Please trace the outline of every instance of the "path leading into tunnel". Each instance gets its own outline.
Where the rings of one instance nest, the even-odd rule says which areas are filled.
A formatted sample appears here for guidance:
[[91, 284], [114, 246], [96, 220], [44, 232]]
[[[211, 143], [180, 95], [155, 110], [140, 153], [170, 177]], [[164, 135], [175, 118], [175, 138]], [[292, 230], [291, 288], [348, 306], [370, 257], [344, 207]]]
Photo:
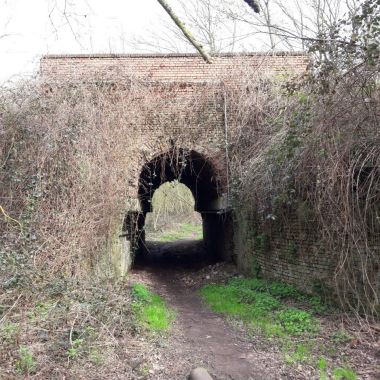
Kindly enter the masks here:
[[207, 280], [207, 271], [209, 267], [201, 242], [180, 241], [173, 243], [158, 243], [149, 245], [149, 258], [138, 264], [132, 273], [132, 280], [143, 281], [159, 294], [176, 310], [177, 318], [169, 338], [168, 345], [170, 352], [168, 365], [174, 366], [177, 359], [188, 367], [183, 369], [182, 375], [178, 371], [173, 379], [185, 379], [185, 375], [194, 367], [203, 366], [207, 368], [215, 379], [231, 379], [238, 380], [261, 379], [279, 379], [279, 375], [270, 370], [271, 366], [271, 354], [256, 350], [252, 341], [241, 331], [230, 324], [221, 316], [210, 311], [203, 303], [199, 293], [201, 279]]

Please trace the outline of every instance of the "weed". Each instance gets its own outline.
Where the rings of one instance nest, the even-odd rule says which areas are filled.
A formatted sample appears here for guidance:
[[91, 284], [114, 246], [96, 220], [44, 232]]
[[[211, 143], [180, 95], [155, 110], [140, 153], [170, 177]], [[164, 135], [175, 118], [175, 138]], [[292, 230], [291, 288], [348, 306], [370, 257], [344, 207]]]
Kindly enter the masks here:
[[252, 272], [254, 277], [259, 279], [260, 278], [261, 278], [262, 267], [261, 266], [257, 259], [257, 257], [255, 254], [252, 258]]
[[268, 336], [275, 336], [298, 335], [304, 333], [312, 334], [316, 332], [316, 322], [310, 313], [293, 308], [287, 308], [279, 301], [292, 295], [298, 294], [294, 288], [277, 283], [270, 284], [262, 280], [256, 279], [235, 279], [230, 281], [227, 285], [207, 285], [201, 289], [202, 296], [215, 312], [223, 313], [234, 317], [238, 317], [249, 324], [253, 327], [257, 327], [261, 330]]
[[342, 328], [332, 334], [331, 337], [332, 341], [337, 344], [345, 344], [351, 341], [352, 340], [352, 336], [351, 336]]
[[287, 250], [289, 262], [294, 263], [297, 256], [298, 256], [299, 248], [297, 243], [293, 240], [288, 243]]
[[4, 323], [0, 330], [0, 338], [4, 341], [9, 343], [14, 341], [19, 331], [19, 325], [15, 323], [9, 322], [5, 322], [7, 323]]
[[88, 356], [90, 361], [94, 364], [99, 365], [103, 364], [104, 360], [104, 359], [101, 353], [98, 349], [94, 348], [90, 348]]
[[263, 233], [264, 234], [260, 234], [256, 235], [254, 242], [254, 245], [255, 249], [261, 253], [265, 253], [269, 251], [270, 249], [270, 239], [268, 235]]
[[51, 309], [55, 307], [55, 304], [50, 303], [38, 302], [32, 310], [27, 313], [28, 317], [33, 321], [40, 320], [45, 320], [51, 310]]
[[37, 365], [36, 361], [33, 355], [27, 346], [21, 346], [19, 349], [19, 358], [16, 363], [16, 369], [19, 373], [27, 375], [35, 373], [37, 366]]
[[349, 368], [335, 368], [332, 373], [333, 373], [333, 379], [336, 380], [355, 380], [357, 379], [357, 375], [354, 371]]
[[134, 284], [132, 287], [132, 293], [136, 300], [142, 302], [149, 302], [151, 301], [152, 293], [142, 284]]
[[82, 347], [84, 340], [79, 338], [72, 341], [71, 346], [67, 351], [67, 355], [69, 359], [74, 359], [78, 357], [82, 352]]
[[150, 369], [148, 365], [143, 365], [145, 366], [140, 366], [137, 370], [138, 374], [143, 378], [146, 378], [149, 374], [149, 369]]
[[166, 331], [170, 328], [171, 324], [175, 317], [173, 310], [169, 309], [164, 300], [159, 296], [150, 292], [143, 284], [134, 284], [132, 287], [132, 292], [135, 299], [133, 303], [132, 308], [139, 324], [143, 327], [154, 332], [159, 332]]
[[283, 327], [286, 333], [293, 335], [299, 335], [303, 333], [313, 333], [317, 331], [316, 321], [309, 312], [304, 311], [294, 308], [288, 308], [277, 313], [276, 318]]
[[311, 356], [311, 352], [310, 347], [304, 344], [298, 344], [293, 352], [287, 353], [285, 355], [285, 360], [288, 364], [292, 364], [302, 362], [306, 362], [310, 361]]
[[327, 362], [325, 358], [320, 358], [317, 365], [320, 372], [320, 380], [326, 380], [328, 379], [327, 368]]

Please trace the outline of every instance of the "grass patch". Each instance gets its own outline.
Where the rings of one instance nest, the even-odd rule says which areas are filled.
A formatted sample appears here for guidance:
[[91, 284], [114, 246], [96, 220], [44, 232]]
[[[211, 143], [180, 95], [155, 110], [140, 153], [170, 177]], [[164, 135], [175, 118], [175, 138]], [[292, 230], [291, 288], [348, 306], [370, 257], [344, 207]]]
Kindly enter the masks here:
[[311, 336], [315, 334], [318, 330], [318, 321], [310, 312], [287, 306], [281, 301], [288, 298], [300, 298], [301, 294], [292, 287], [278, 283], [271, 283], [258, 279], [235, 279], [230, 281], [227, 285], [207, 285], [201, 289], [201, 293], [203, 298], [210, 306], [213, 311], [229, 315], [241, 319], [251, 326], [258, 328], [268, 336], [275, 336], [279, 337], [303, 335], [307, 334]]
[[16, 363], [16, 367], [17, 371], [21, 374], [28, 375], [32, 374], [36, 372], [37, 365], [36, 360], [33, 355], [32, 353], [27, 346], [21, 346], [19, 349], [19, 358]]
[[203, 237], [202, 224], [184, 223], [177, 226], [177, 228], [166, 231], [161, 233], [157, 235], [156, 240], [163, 242], [170, 242], [178, 240], [188, 239], [197, 240], [201, 240]]
[[[254, 334], [258, 332], [268, 339], [274, 339], [284, 356], [284, 361], [289, 365], [300, 365], [304, 364], [313, 365], [320, 375], [320, 380], [326, 380], [330, 378], [337, 380], [354, 380], [358, 377], [349, 367], [335, 368], [329, 364], [324, 357], [317, 360], [319, 353], [318, 336], [320, 325], [317, 314], [327, 311], [327, 307], [319, 297], [306, 295], [292, 286], [282, 283], [270, 282], [260, 279], [249, 279], [239, 278], [230, 280], [226, 285], [206, 285], [201, 290], [202, 297], [213, 311], [224, 314], [244, 322], [248, 328], [253, 328]], [[347, 343], [351, 338], [345, 330], [341, 329], [330, 336], [331, 343], [335, 345]], [[300, 309], [293, 306], [300, 304]]]
[[165, 301], [159, 296], [150, 292], [143, 284], [134, 284], [132, 287], [132, 292], [134, 300], [133, 302], [132, 309], [137, 319], [139, 325], [148, 330], [154, 332], [163, 332], [169, 330], [170, 327], [175, 318], [174, 311], [167, 306]]
[[358, 377], [355, 371], [354, 372], [351, 368], [345, 367], [343, 367], [333, 368], [331, 372], [331, 376], [329, 376], [328, 369], [328, 364], [326, 360], [327, 359], [321, 358], [318, 362], [318, 367], [320, 376], [320, 380], [326, 380], [330, 379], [337, 380], [356, 380]]
[[357, 379], [357, 375], [354, 371], [349, 368], [335, 368], [333, 371], [333, 379], [336, 380], [355, 380]]
[[10, 322], [6, 322], [1, 325], [0, 326], [0, 341], [4, 341], [2, 342], [7, 343], [15, 342], [18, 334], [19, 334], [20, 327], [19, 324]]
[[349, 342], [354, 338], [350, 335], [349, 335], [343, 328], [333, 333], [331, 337], [332, 341], [336, 344], [345, 344]]
[[285, 361], [289, 364], [294, 364], [299, 363], [310, 362], [311, 360], [311, 348], [306, 344], [297, 344], [294, 349], [291, 350], [285, 353]]

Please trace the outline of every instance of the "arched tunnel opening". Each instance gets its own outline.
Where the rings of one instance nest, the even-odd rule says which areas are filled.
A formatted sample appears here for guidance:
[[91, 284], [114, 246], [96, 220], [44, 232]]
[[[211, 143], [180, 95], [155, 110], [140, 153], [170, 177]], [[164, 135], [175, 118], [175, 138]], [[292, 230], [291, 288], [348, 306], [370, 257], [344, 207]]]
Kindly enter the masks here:
[[[220, 180], [220, 176], [216, 168], [208, 158], [194, 150], [180, 149], [173, 149], [165, 153], [158, 155], [144, 165], [139, 175], [138, 194], [141, 210], [136, 217], [136, 230], [134, 245], [135, 263], [158, 261], [163, 264], [193, 265], [199, 263], [213, 262], [230, 258], [232, 247], [232, 224], [230, 214], [227, 210], [223, 186]], [[200, 214], [199, 220], [202, 226], [201, 239], [197, 236], [193, 241], [189, 239], [169, 242], [153, 242], [147, 239], [146, 223], [154, 209], [154, 196], [157, 190], [164, 184], [177, 182], [184, 185], [189, 189], [194, 200], [194, 211]]]

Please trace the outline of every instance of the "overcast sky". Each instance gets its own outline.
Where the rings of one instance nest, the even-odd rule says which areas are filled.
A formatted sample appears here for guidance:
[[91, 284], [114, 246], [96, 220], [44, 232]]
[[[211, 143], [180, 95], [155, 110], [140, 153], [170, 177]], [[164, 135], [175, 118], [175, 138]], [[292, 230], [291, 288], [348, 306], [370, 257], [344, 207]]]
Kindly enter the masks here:
[[[37, 72], [40, 56], [45, 54], [92, 53], [115, 53], [171, 51], [194, 51], [188, 45], [173, 37], [173, 32], [168, 29], [168, 25], [181, 36], [171, 20], [156, 0], [0, 0], [0, 83], [10, 79], [16, 79], [21, 76], [32, 75]], [[250, 24], [245, 21], [229, 24], [231, 20], [227, 16], [224, 20], [225, 29], [216, 29], [219, 50], [228, 51], [231, 45], [231, 32], [234, 36], [234, 51], [248, 50], [253, 51], [264, 51], [269, 50], [267, 33], [251, 33], [255, 28], [254, 24]], [[273, 0], [270, 4], [284, 4], [291, 17], [299, 18], [300, 8], [303, 15], [310, 16], [310, 20], [315, 19], [312, 12], [306, 10], [313, 0], [288, 0], [284, 2]], [[248, 21], [260, 22], [260, 16], [255, 16], [250, 8], [241, 0], [212, 0], [215, 7], [220, 7], [224, 11], [230, 5], [243, 12], [243, 17], [247, 16]], [[288, 17], [278, 8], [272, 8], [278, 26], [283, 28], [286, 23], [292, 25], [294, 19]], [[182, 13], [178, 0], [168, 0], [171, 6], [187, 23], [186, 15]], [[330, 5], [335, 4], [333, 8], [338, 8], [347, 0], [329, 0]], [[287, 49], [288, 45], [282, 44], [279, 36], [277, 49]], [[196, 0], [183, 0], [187, 6]], [[218, 16], [212, 20], [212, 25], [218, 24]], [[176, 41], [174, 46], [168, 46], [167, 42]], [[141, 44], [142, 39], [149, 44]]]
[[68, 7], [70, 26], [62, 14], [64, 1], [58, 1], [58, 10], [55, 2], [47, 0], [2, 0], [1, 4], [0, 19], [0, 36], [5, 35], [0, 41], [0, 80], [4, 81], [10, 77], [35, 72], [41, 55], [48, 53], [94, 53], [109, 52], [120, 53], [133, 50], [126, 45], [136, 36], [144, 36], [150, 27], [157, 24], [159, 19], [166, 16], [163, 10], [158, 4], [156, 0], [140, 0], [136, 1], [128, 0], [75, 0], [75, 9]]

